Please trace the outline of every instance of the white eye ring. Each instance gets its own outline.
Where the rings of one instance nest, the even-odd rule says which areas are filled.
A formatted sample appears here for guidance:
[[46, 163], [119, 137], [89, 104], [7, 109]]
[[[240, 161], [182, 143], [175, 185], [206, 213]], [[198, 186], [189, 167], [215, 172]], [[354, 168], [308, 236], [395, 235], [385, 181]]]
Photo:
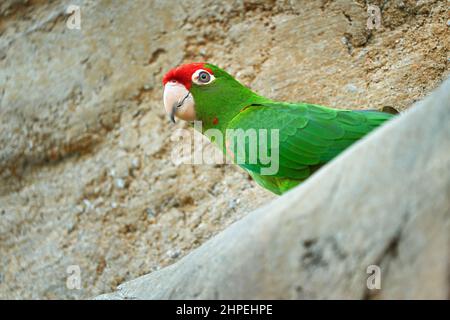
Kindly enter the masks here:
[[207, 71], [202, 69], [198, 69], [200, 70], [195, 71], [193, 75], [192, 76], [192, 80], [195, 84], [200, 85], [206, 85], [214, 81], [215, 79], [215, 77]]

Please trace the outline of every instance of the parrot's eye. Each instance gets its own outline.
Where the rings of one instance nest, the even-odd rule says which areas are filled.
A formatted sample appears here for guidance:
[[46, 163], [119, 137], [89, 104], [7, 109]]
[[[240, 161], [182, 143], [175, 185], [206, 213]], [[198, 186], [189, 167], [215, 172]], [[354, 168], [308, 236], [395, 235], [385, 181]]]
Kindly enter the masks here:
[[213, 75], [212, 76], [209, 72], [199, 69], [201, 70], [198, 70], [193, 74], [192, 79], [193, 82], [199, 85], [205, 85], [210, 83], [215, 79]]
[[206, 72], [200, 72], [199, 76], [198, 78], [200, 82], [206, 83], [210, 81], [210, 75]]

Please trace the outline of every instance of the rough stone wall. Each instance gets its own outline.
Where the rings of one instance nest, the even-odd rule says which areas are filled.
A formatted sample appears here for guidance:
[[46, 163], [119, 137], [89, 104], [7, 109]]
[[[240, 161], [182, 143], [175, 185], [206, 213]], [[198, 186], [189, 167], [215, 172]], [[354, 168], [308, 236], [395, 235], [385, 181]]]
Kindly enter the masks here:
[[[370, 1], [382, 9], [382, 29], [369, 31], [366, 27], [366, 1], [335, 0], [313, 1], [183, 1], [75, 1], [5, 0], [0, 5], [0, 182], [0, 298], [84, 298], [112, 290], [118, 284], [172, 263], [251, 210], [271, 200], [274, 196], [258, 187], [240, 170], [231, 166], [176, 166], [169, 160], [173, 146], [170, 140], [172, 132], [184, 124], [170, 125], [162, 108], [160, 80], [165, 71], [182, 62], [208, 61], [223, 67], [253, 89], [274, 99], [312, 102], [340, 108], [376, 108], [388, 105], [403, 109], [426, 94], [449, 74], [447, 6], [446, 1]], [[69, 290], [65, 287], [68, 265], [80, 265], [82, 273], [83, 290]], [[81, 5], [81, 30], [68, 30], [65, 9], [71, 4]]]

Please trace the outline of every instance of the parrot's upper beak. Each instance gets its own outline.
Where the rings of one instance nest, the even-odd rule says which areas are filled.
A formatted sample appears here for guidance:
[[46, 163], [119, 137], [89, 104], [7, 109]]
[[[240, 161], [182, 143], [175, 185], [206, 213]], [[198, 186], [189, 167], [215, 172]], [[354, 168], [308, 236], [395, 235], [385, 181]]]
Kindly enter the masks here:
[[165, 109], [169, 116], [171, 121], [175, 123], [175, 116], [180, 119], [188, 121], [195, 121], [195, 103], [193, 97], [183, 84], [176, 82], [168, 82], [164, 88], [164, 105]]

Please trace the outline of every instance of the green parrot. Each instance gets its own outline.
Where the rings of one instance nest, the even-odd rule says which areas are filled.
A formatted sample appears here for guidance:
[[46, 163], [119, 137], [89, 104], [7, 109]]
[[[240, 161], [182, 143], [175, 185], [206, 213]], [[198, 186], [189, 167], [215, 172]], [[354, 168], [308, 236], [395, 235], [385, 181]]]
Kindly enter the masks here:
[[[226, 72], [215, 65], [204, 63], [192, 63], [179, 66], [167, 72], [163, 78], [165, 109], [173, 123], [176, 117], [189, 122], [202, 121], [200, 131], [221, 148], [223, 152], [230, 155], [234, 162], [247, 171], [259, 185], [279, 195], [298, 185], [352, 144], [374, 129], [394, 116], [390, 113], [372, 110], [353, 110], [335, 109], [313, 104], [278, 102], [259, 95], [243, 85]], [[217, 139], [217, 133], [221, 133], [224, 139]]]

